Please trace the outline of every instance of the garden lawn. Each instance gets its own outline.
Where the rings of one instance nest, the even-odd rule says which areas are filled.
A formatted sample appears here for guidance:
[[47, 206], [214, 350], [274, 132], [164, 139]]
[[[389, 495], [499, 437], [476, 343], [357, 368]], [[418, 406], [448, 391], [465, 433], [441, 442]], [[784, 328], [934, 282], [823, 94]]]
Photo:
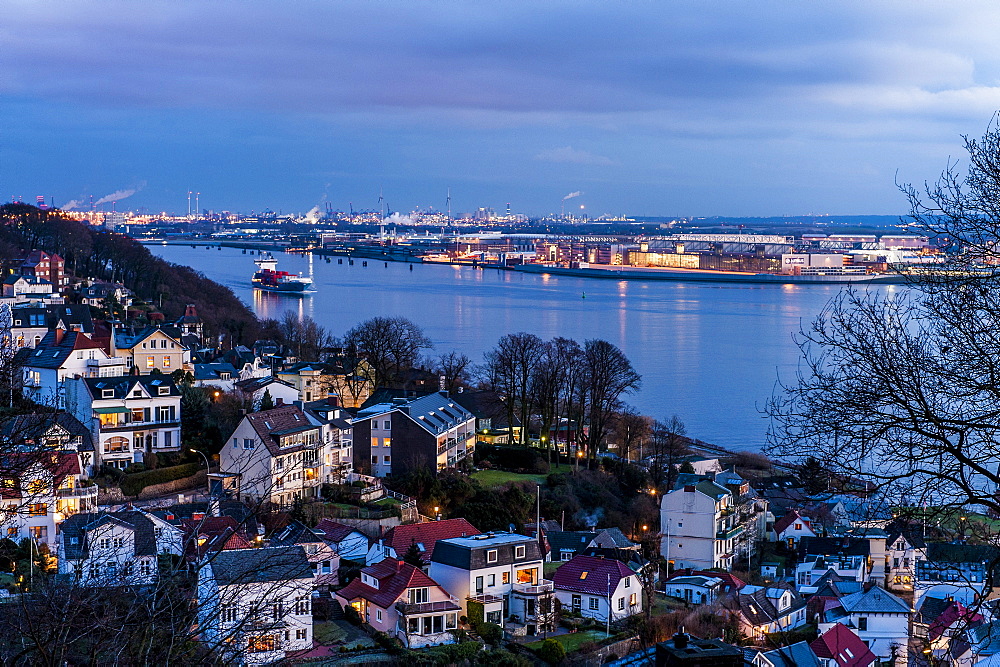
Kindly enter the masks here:
[[550, 473], [544, 474], [520, 473], [509, 472], [500, 470], [481, 470], [472, 474], [472, 478], [478, 481], [485, 487], [494, 487], [513, 482], [529, 482], [545, 486], [548, 474], [560, 472], [571, 472], [572, 466], [568, 464], [552, 465]]
[[[549, 637], [561, 643], [568, 654], [577, 651], [584, 644], [590, 642], [599, 642], [609, 637], [604, 631], [588, 630], [574, 633], [570, 633]], [[540, 649], [544, 640], [526, 644], [526, 647], [535, 651]]]

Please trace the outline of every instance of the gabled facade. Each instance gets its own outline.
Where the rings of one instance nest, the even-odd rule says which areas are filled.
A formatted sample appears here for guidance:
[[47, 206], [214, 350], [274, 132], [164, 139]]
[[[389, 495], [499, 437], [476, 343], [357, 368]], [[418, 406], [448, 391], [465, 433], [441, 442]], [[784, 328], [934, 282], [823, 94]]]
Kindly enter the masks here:
[[806, 601], [792, 589], [773, 587], [745, 586], [742, 590], [725, 601], [725, 606], [735, 614], [743, 634], [755, 640], [761, 640], [768, 634], [796, 629], [806, 624]]
[[927, 546], [921, 534], [917, 530], [904, 526], [887, 530], [886, 551], [887, 587], [891, 590], [905, 592], [913, 591], [916, 578], [916, 563], [927, 558]]
[[571, 609], [585, 617], [604, 622], [615, 622], [641, 612], [643, 604], [640, 582], [635, 573], [618, 560], [579, 555], [557, 569], [552, 576], [555, 593], [563, 608]]
[[810, 644], [813, 652], [819, 660], [821, 667], [872, 667], [878, 659], [861, 639], [845, 625], [837, 623], [825, 631]]
[[434, 472], [457, 464], [474, 452], [476, 439], [475, 418], [471, 413], [450, 399], [446, 392], [438, 392], [413, 399], [399, 399], [391, 403], [379, 403], [358, 411], [354, 424], [354, 444], [355, 466], [378, 477], [424, 467]]
[[271, 397], [272, 405], [280, 399], [284, 404], [291, 404], [298, 399], [298, 390], [288, 383], [268, 375], [263, 377], [250, 377], [234, 382], [234, 389], [242, 394], [251, 398], [252, 406], [255, 411], [260, 409], [265, 392]]
[[335, 594], [343, 607], [352, 606], [362, 619], [376, 630], [384, 632], [401, 640], [406, 647], [412, 649], [455, 642], [454, 635], [447, 631], [457, 629], [458, 618], [462, 609], [458, 601], [434, 580], [412, 565], [395, 559], [386, 559], [361, 571], [361, 575]]
[[324, 535], [320, 531], [311, 529], [298, 521], [289, 520], [287, 524], [268, 536], [268, 546], [301, 546], [304, 550], [310, 563], [314, 569], [314, 586], [316, 590], [325, 593], [339, 585], [338, 571], [340, 564], [340, 557], [334, 548], [326, 540]]
[[704, 480], [696, 484], [686, 485], [665, 494], [661, 502], [661, 524], [664, 535], [661, 545], [661, 554], [677, 568], [711, 569], [716, 568], [727, 570], [732, 568], [737, 557], [749, 554], [745, 549], [747, 542], [745, 533], [748, 529], [755, 530], [756, 522], [750, 525], [740, 520], [737, 501], [729, 489], [712, 481]]
[[309, 418], [307, 414], [295, 405], [281, 405], [273, 409], [249, 414], [245, 416], [220, 452], [220, 472], [238, 476], [240, 495], [255, 502], [268, 502], [280, 506], [291, 506], [297, 499], [318, 496], [324, 476], [324, 454], [325, 443], [323, 426]]
[[12, 455], [0, 464], [5, 473], [0, 473], [0, 536], [17, 542], [29, 538], [38, 544], [56, 545], [58, 541], [58, 526], [66, 518], [80, 512], [96, 510], [97, 486], [84, 484], [85, 476], [79, 452], [35, 449]]
[[158, 576], [157, 559], [159, 554], [182, 555], [182, 533], [175, 527], [153, 515], [139, 510], [111, 513], [79, 513], [70, 517], [60, 525], [58, 549], [58, 571], [80, 585], [106, 587], [146, 585], [154, 584]]
[[314, 580], [313, 568], [301, 546], [223, 550], [204, 560], [198, 568], [198, 599], [200, 640], [213, 648], [221, 649], [228, 664], [270, 664], [284, 660], [289, 654], [313, 648], [312, 594]]
[[315, 529], [333, 549], [340, 559], [347, 560], [357, 563], [364, 563], [369, 549], [369, 539], [354, 527], [345, 525], [328, 518], [320, 519]]
[[803, 537], [817, 537], [817, 534], [813, 528], [811, 519], [803, 515], [797, 510], [790, 510], [786, 515], [776, 521], [773, 528], [775, 535], [777, 541], [786, 543], [789, 548], [795, 549]]
[[482, 604], [485, 621], [502, 625], [509, 622], [513, 628], [533, 634], [540, 631], [542, 625], [551, 625], [553, 583], [543, 578], [543, 556], [537, 540], [529, 536], [500, 532], [439, 540], [434, 547], [429, 570], [429, 575], [462, 603], [463, 612], [467, 613], [469, 600]]
[[882, 588], [874, 586], [866, 590], [845, 596], [839, 600], [839, 606], [829, 609], [819, 623], [819, 632], [824, 633], [838, 623], [843, 624], [856, 633], [878, 658], [883, 661], [894, 660], [896, 665], [906, 665], [907, 661], [911, 607], [903, 600]]
[[66, 382], [66, 400], [69, 411], [85, 424], [89, 424], [96, 454], [96, 465], [108, 465], [119, 468], [126, 468], [134, 462], [141, 462], [150, 454], [179, 451], [181, 447], [180, 411], [181, 407], [180, 393], [170, 375], [151, 375], [77, 379]]
[[180, 341], [158, 327], [148, 327], [133, 334], [117, 331], [113, 332], [113, 342], [115, 355], [124, 358], [129, 368], [137, 368], [139, 373], [148, 374], [155, 370], [168, 375], [179, 369], [192, 370], [190, 352]]

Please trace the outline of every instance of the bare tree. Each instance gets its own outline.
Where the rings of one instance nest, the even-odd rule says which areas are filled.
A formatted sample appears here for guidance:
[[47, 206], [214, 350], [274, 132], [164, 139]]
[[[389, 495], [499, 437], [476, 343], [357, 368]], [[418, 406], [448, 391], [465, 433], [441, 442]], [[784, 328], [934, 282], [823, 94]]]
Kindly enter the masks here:
[[652, 421], [650, 417], [639, 414], [631, 405], [623, 404], [619, 410], [615, 412], [611, 425], [611, 436], [615, 438], [618, 449], [618, 455], [623, 459], [629, 460], [638, 455], [641, 445], [648, 440], [652, 432]]
[[[554, 432], [558, 438], [560, 420], [567, 414], [566, 405], [572, 396], [576, 379], [579, 375], [581, 350], [579, 344], [571, 339], [557, 337], [545, 343], [531, 380], [531, 391], [539, 417], [540, 435], [545, 439], [543, 443], [549, 453], [557, 446], [550, 434]], [[569, 423], [565, 432], [569, 434]]]
[[468, 382], [472, 365], [472, 361], [467, 355], [454, 351], [440, 355], [434, 364], [434, 372], [444, 378], [444, 386], [449, 392], [454, 391], [461, 386], [465, 386]]
[[641, 377], [626, 356], [619, 348], [605, 340], [596, 339], [585, 341], [583, 351], [583, 370], [581, 387], [586, 398], [585, 411], [587, 430], [583, 440], [592, 461], [596, 461], [598, 448], [604, 441], [609, 431], [615, 412], [621, 406], [621, 397], [638, 390], [641, 385]]
[[485, 362], [483, 371], [487, 382], [500, 397], [507, 409], [509, 425], [513, 432], [515, 421], [520, 420], [519, 442], [526, 445], [532, 404], [532, 377], [542, 357], [544, 344], [537, 335], [521, 332], [502, 336], [495, 347], [484, 354]]
[[676, 476], [675, 462], [682, 456], [688, 453], [686, 433], [686, 427], [676, 414], [664, 421], [656, 421], [653, 426], [648, 449], [649, 468], [650, 476], [654, 489], [658, 489], [664, 492], [671, 490]]
[[376, 388], [389, 386], [397, 382], [403, 372], [415, 366], [419, 358], [421, 350], [433, 347], [432, 343], [419, 326], [404, 317], [375, 317], [361, 323], [349, 330], [345, 336], [345, 343], [353, 353], [364, 357], [371, 366], [371, 380]]

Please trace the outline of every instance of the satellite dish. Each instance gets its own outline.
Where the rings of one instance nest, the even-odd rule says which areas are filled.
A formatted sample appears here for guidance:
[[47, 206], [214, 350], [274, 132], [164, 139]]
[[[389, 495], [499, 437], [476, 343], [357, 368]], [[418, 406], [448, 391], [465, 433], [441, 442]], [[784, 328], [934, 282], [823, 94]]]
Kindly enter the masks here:
[[513, 533], [516, 531], [516, 527], [515, 524], [511, 523], [509, 525], [509, 532]]

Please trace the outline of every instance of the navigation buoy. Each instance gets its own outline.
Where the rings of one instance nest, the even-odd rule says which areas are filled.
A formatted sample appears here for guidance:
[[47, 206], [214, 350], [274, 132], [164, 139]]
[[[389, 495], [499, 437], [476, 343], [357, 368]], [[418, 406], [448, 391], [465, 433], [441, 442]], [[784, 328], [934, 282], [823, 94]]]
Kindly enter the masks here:
[[413, 264], [411, 263], [408, 270], [413, 271]]
[[582, 295], [582, 299], [583, 297], [585, 300], [586, 296], [585, 291]]
[[387, 268], [388, 267], [388, 263], [386, 261], [384, 264], [384, 268]]

